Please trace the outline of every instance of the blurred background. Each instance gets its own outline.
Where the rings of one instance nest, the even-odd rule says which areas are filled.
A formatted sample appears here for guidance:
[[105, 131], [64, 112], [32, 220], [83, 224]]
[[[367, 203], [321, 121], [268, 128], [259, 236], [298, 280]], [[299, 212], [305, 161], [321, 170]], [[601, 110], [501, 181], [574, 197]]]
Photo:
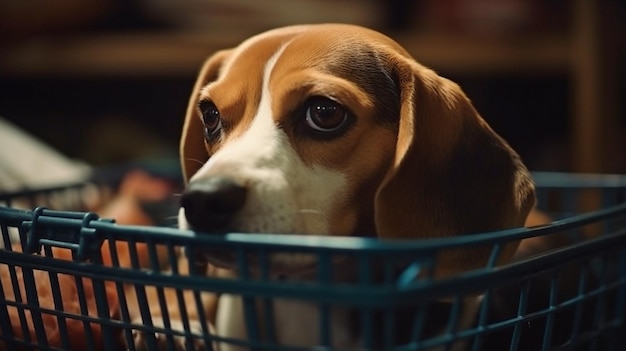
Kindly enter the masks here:
[[188, 98], [197, 72], [204, 59], [216, 50], [232, 46], [251, 35], [273, 27], [296, 23], [343, 22], [360, 24], [375, 28], [397, 39], [421, 62], [460, 84], [486, 120], [517, 149], [532, 170], [545, 170], [626, 173], [626, 108], [624, 100], [626, 88], [626, 7], [621, 0], [389, 0], [180, 0], [65, 0], [52, 3], [42, 0], [3, 0], [0, 5], [0, 116], [37, 137], [71, 158], [102, 166], [158, 157], [177, 157], [178, 141]]

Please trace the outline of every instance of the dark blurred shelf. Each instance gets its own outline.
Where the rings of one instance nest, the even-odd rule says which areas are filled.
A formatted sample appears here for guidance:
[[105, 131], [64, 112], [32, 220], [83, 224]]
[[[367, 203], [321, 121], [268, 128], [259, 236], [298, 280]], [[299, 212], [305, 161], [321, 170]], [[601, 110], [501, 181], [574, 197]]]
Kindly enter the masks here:
[[507, 74], [530, 71], [568, 71], [570, 64], [570, 46], [566, 38], [557, 35], [540, 37], [496, 38], [489, 39], [474, 37], [455, 36], [451, 34], [439, 34], [419, 33], [395, 37], [417, 60], [430, 67], [448, 72], [468, 74], [503, 73]]
[[86, 78], [103, 76], [116, 77], [189, 76], [196, 73], [204, 59], [217, 50], [228, 47], [245, 38], [244, 35], [213, 35], [209, 33], [190, 32], [172, 33], [168, 32], [160, 33], [148, 33], [116, 34], [82, 37], [67, 37], [33, 41], [15, 45], [3, 52], [0, 61], [0, 74], [9, 76], [34, 77], [57, 76]]
[[[92, 37], [68, 37], [42, 41], [34, 41], [16, 45], [3, 52], [0, 61], [0, 74], [11, 76], [55, 76], [88, 78], [102, 76], [145, 77], [156, 76], [186, 76], [195, 74], [204, 59], [217, 50], [234, 46], [247, 37], [244, 33], [231, 33], [227, 35], [219, 35], [203, 32], [189, 32], [167, 33], [144, 33], [117, 35], [103, 35]], [[421, 62], [438, 70], [463, 74], [506, 73], [534, 70], [555, 70], [566, 71], [570, 64], [570, 50], [567, 40], [558, 37], [520, 38], [513, 41], [497, 40], [486, 40], [458, 37], [448, 34], [414, 33], [394, 37]]]

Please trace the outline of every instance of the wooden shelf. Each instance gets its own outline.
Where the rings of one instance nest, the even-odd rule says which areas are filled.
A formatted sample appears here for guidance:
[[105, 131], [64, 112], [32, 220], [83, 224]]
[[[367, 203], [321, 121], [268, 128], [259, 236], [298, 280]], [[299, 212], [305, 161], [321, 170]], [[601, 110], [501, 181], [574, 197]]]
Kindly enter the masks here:
[[[217, 50], [234, 46], [247, 37], [249, 33], [232, 33], [224, 35], [196, 32], [181, 32], [177, 33], [142, 33], [119, 35], [104, 35], [92, 37], [69, 37], [43, 41], [35, 41], [17, 45], [2, 53], [0, 61], [0, 74], [14, 76], [54, 76], [75, 77], [122, 76], [127, 77], [156, 76], [186, 76], [195, 74], [204, 59]], [[448, 72], [478, 74], [498, 72], [503, 73], [544, 70], [545, 71], [566, 70], [569, 65], [569, 46], [565, 40], [557, 37], [521, 38], [513, 42], [497, 40], [485, 41], [442, 34], [426, 34], [419, 33], [395, 37], [398, 41], [421, 62], [438, 70], [444, 70]]]
[[116, 34], [81, 37], [68, 37], [29, 42], [17, 45], [4, 52], [0, 61], [0, 75], [29, 77], [56, 76], [85, 78], [106, 76], [111, 77], [189, 76], [195, 74], [206, 57], [217, 50], [228, 47], [243, 39], [245, 35], [232, 34], [228, 36], [189, 32], [175, 33], [148, 33]]
[[517, 73], [544, 71], [567, 71], [571, 65], [569, 41], [559, 35], [536, 37], [522, 37], [510, 39], [488, 39], [459, 37], [448, 34], [418, 34], [400, 36], [396, 38], [418, 61], [437, 70], [464, 74]]

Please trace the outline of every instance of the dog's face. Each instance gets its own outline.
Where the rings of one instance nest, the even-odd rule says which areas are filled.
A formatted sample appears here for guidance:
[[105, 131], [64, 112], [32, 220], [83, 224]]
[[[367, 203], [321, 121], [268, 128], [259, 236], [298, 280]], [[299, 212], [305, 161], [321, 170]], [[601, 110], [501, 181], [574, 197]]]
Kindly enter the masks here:
[[204, 124], [207, 155], [210, 159], [190, 178], [190, 184], [200, 183], [212, 177], [225, 177], [246, 189], [245, 200], [224, 224], [205, 219], [210, 215], [203, 210], [198, 221], [189, 216], [181, 218], [195, 229], [205, 231], [225, 230], [243, 232], [322, 234], [329, 235], [349, 235], [357, 231], [373, 234], [373, 197], [393, 157], [400, 104], [397, 86], [383, 59], [377, 56], [375, 51], [360, 40], [347, 40], [341, 31], [329, 31], [324, 35], [307, 31], [304, 26], [255, 37], [224, 57], [217, 79], [204, 86], [199, 92], [198, 113]]
[[[379, 33], [359, 27], [343, 25], [313, 25], [288, 27], [264, 33], [246, 41], [236, 48], [215, 54], [204, 66], [190, 101], [181, 144], [183, 171], [188, 182], [179, 215], [180, 226], [202, 232], [254, 232], [283, 234], [368, 235], [393, 238], [446, 236], [521, 226], [533, 202], [532, 183], [517, 156], [480, 118], [457, 86], [416, 63], [399, 45]], [[484, 261], [484, 252], [472, 257], [462, 254], [449, 258], [448, 271], [458, 270], [453, 266]], [[294, 265], [294, 257], [281, 257], [285, 264]], [[484, 185], [487, 196], [474, 187]], [[500, 191], [494, 202], [492, 190]], [[483, 206], [480, 212], [471, 206]]]

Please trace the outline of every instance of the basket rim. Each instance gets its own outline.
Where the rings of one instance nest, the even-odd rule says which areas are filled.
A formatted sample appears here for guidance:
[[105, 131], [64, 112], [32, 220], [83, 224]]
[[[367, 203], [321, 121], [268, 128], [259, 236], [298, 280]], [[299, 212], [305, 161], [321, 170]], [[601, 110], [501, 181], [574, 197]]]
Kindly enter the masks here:
[[144, 242], [167, 243], [181, 245], [192, 243], [204, 246], [217, 245], [221, 247], [243, 248], [254, 247], [272, 250], [290, 249], [324, 251], [336, 253], [354, 251], [369, 253], [410, 252], [423, 252], [464, 246], [491, 245], [557, 233], [610, 219], [616, 216], [626, 215], [626, 203], [557, 220], [549, 224], [528, 228], [524, 227], [440, 238], [402, 239], [383, 239], [372, 237], [354, 237], [301, 234], [279, 234], [230, 232], [211, 234], [169, 227], [154, 227], [135, 225], [119, 225], [108, 219], [102, 219], [92, 212], [74, 212], [54, 211], [39, 207], [33, 211], [16, 209], [0, 206], [0, 218], [4, 218], [6, 222], [21, 223], [47, 227], [70, 228], [79, 231], [85, 228], [93, 229], [97, 234], [92, 237], [98, 239], [131, 240], [135, 242]]

